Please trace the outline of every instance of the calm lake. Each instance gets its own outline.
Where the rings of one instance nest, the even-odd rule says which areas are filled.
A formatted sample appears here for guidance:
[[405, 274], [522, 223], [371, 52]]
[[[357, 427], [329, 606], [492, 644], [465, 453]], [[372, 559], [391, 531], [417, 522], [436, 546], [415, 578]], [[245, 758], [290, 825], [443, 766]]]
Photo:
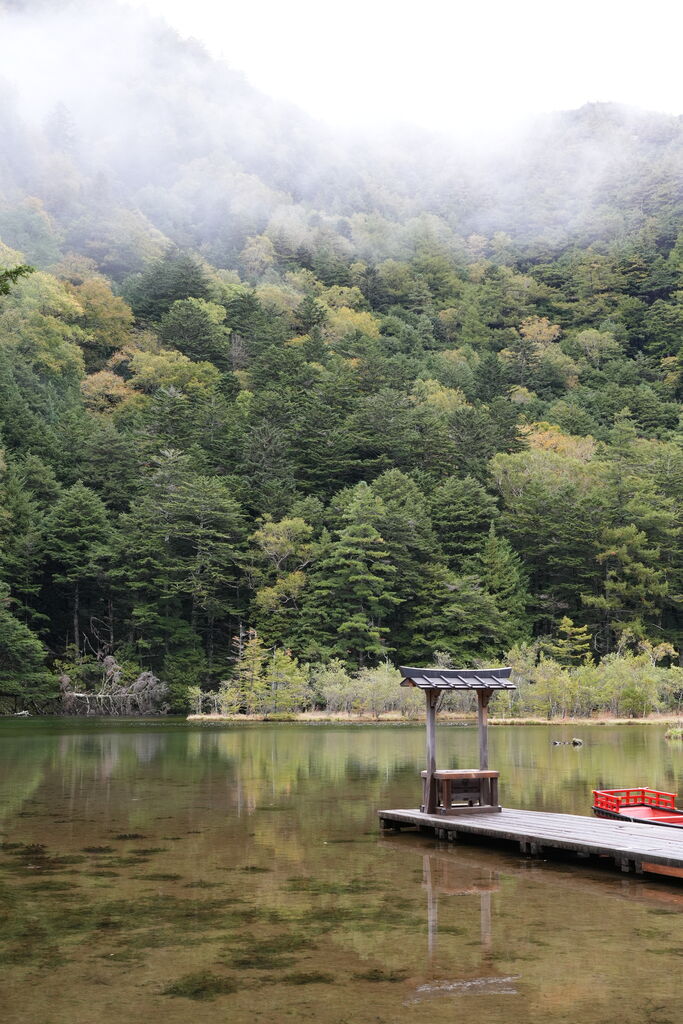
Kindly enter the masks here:
[[[624, 1024], [677, 1024], [681, 1019], [679, 972], [683, 947], [683, 883], [653, 881], [560, 862], [522, 859], [510, 848], [444, 843], [409, 833], [385, 838], [379, 834], [376, 809], [418, 805], [424, 756], [424, 726], [255, 725], [202, 727], [179, 721], [54, 720], [0, 721], [0, 970], [2, 974], [2, 1021], [36, 1024], [95, 1024], [99, 1022], [275, 1022], [302, 1019], [332, 1024], [418, 1022]], [[588, 727], [494, 727], [489, 734], [491, 766], [500, 771], [503, 805], [589, 815], [592, 788], [645, 784], [683, 794], [683, 745], [664, 741], [664, 726]], [[439, 728], [439, 767], [471, 767], [477, 763], [476, 727]], [[551, 745], [574, 734], [585, 740], [581, 748]]]

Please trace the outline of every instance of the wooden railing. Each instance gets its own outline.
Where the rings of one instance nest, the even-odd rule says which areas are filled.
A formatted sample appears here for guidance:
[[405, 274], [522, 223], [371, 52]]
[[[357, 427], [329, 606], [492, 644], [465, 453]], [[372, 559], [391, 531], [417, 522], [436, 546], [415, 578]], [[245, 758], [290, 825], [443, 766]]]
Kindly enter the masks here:
[[594, 807], [618, 813], [621, 808], [627, 806], [649, 806], [675, 809], [676, 794], [659, 791], [645, 787], [638, 787], [629, 789], [599, 790], [593, 790]]

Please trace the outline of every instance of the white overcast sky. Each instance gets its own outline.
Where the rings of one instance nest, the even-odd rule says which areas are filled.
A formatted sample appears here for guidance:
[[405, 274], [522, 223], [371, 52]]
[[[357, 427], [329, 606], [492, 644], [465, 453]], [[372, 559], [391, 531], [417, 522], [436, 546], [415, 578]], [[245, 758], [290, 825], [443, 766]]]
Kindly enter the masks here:
[[474, 132], [538, 113], [574, 108], [591, 101], [613, 101], [674, 114], [683, 114], [683, 75], [681, 71], [683, 4], [680, 0], [579, 0], [569, 3], [556, 0], [350, 0], [164, 0], [126, 0], [132, 7], [143, 7], [163, 17], [184, 35], [195, 37], [266, 93], [292, 101], [313, 115], [338, 125], [366, 127], [387, 121], [410, 122], [430, 128]]

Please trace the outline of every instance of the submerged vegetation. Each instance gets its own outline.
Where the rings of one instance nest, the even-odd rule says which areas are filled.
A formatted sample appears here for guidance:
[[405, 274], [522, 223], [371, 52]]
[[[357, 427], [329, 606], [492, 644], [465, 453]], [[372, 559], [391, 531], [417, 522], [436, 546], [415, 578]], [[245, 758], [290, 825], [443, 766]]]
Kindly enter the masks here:
[[183, 976], [166, 988], [164, 994], [172, 996], [177, 996], [199, 1000], [211, 999], [219, 995], [229, 994], [237, 990], [238, 986], [233, 978], [225, 976], [219, 976], [208, 971], [204, 971]]
[[[588, 962], [600, 964], [614, 1008], [601, 1001], [602, 1019], [613, 1019], [628, 997], [636, 1008], [633, 1020], [646, 1019], [642, 976], [653, 979], [651, 991], [666, 992], [681, 946], [679, 894], [669, 885], [624, 886], [611, 860], [588, 872], [539, 859], [532, 870], [509, 851], [472, 846], [465, 837], [456, 850], [409, 837], [378, 837], [376, 810], [417, 800], [424, 757], [424, 728], [238, 728], [214, 730], [105, 721], [35, 721], [1, 723], [0, 769], [12, 803], [4, 802], [0, 830], [0, 954], [7, 979], [4, 1007], [6, 1019], [29, 1020], [66, 1019], [78, 1024], [111, 1017], [111, 1006], [128, 1019], [253, 1020], [257, 1008], [266, 1019], [301, 1018], [305, 1010], [315, 1020], [364, 1019], [416, 1020], [413, 999], [428, 985], [510, 973], [523, 963], [525, 987], [541, 1001], [553, 969], [579, 979]], [[586, 730], [584, 748], [554, 747], [551, 739], [572, 734], [555, 726], [491, 730], [491, 754], [503, 772], [507, 806], [586, 814], [592, 787], [650, 783], [671, 791], [678, 757], [662, 740], [664, 728], [633, 727]], [[440, 748], [446, 765], [459, 768], [475, 761], [479, 745], [474, 727], [452, 733]], [[590, 975], [583, 992], [571, 981], [560, 1010], [590, 1021], [596, 991]], [[624, 935], [646, 973], [623, 973]], [[430, 1020], [453, 1020], [450, 1000], [442, 1011], [429, 1009]], [[489, 999], [479, 1012], [478, 1024], [491, 1019]], [[528, 1020], [528, 1000], [523, 1001], [520, 1019]], [[544, 1005], [537, 1021], [548, 1019]]]
[[[0, 694], [7, 708], [61, 692], [74, 711], [185, 709], [288, 715], [306, 707], [411, 713], [413, 697], [397, 689], [393, 663], [512, 662], [521, 688], [500, 709], [509, 714], [638, 714], [680, 706], [681, 597], [683, 257], [682, 120], [598, 104], [548, 120], [526, 139], [507, 175], [483, 158], [468, 164], [438, 147], [416, 154], [399, 138], [393, 150], [330, 156], [329, 140], [302, 116], [283, 142], [280, 110], [195, 47], [151, 25], [138, 53], [160, 105], [152, 117], [138, 94], [107, 96], [117, 132], [92, 120], [77, 94], [36, 122], [4, 95], [0, 126], [9, 143], [0, 160]], [[115, 3], [97, 12], [117, 25]]]

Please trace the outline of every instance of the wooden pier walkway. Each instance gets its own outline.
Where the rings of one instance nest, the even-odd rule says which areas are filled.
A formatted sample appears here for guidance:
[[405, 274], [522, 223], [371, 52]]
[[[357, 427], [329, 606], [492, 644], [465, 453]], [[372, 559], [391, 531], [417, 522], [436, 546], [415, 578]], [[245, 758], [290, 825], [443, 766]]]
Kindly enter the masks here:
[[581, 816], [503, 808], [500, 812], [452, 815], [427, 814], [415, 809], [382, 810], [378, 811], [381, 827], [386, 831], [412, 828], [433, 833], [440, 839], [457, 840], [459, 833], [516, 843], [523, 854], [542, 855], [545, 850], [552, 849], [573, 853], [584, 860], [589, 857], [610, 858], [620, 871], [640, 874], [644, 872], [683, 878], [683, 829]]

